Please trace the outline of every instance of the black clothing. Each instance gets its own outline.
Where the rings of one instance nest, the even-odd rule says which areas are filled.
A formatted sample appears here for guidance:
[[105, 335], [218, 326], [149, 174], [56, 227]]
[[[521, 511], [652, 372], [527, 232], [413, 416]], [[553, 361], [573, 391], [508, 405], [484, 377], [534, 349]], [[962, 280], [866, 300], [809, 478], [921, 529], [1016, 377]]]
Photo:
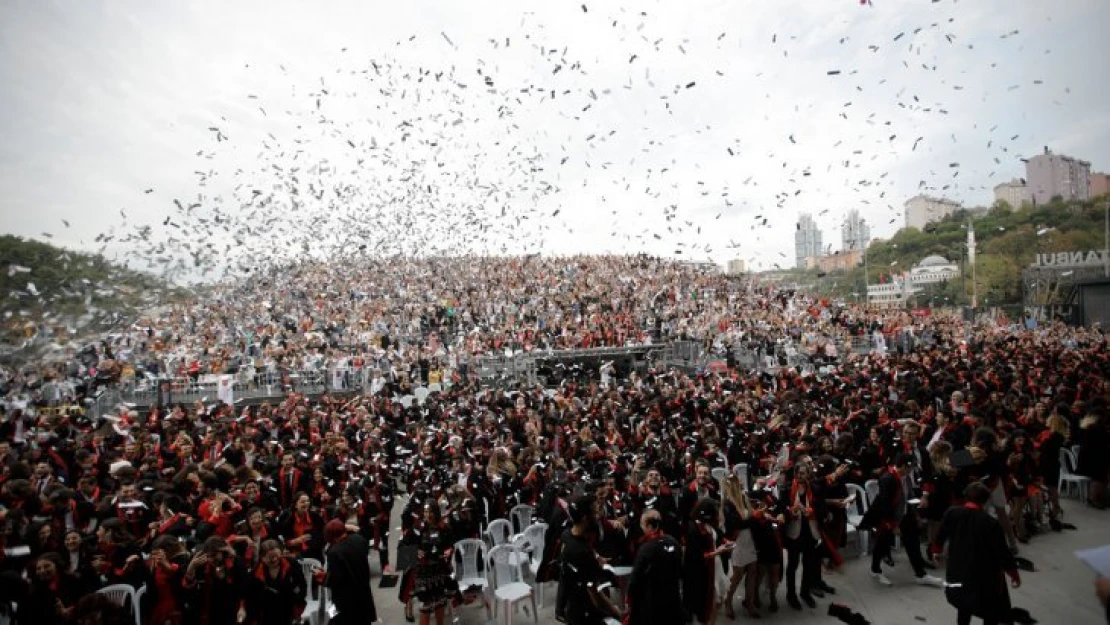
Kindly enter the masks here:
[[248, 619], [258, 625], [286, 625], [291, 624], [296, 607], [304, 605], [308, 587], [302, 568], [299, 562], [282, 559], [277, 576], [271, 577], [268, 569], [263, 563], [258, 566], [248, 584], [246, 603]]
[[1001, 526], [995, 519], [981, 509], [970, 506], [952, 507], [945, 515], [937, 539], [937, 546], [942, 547], [949, 542], [946, 580], [950, 585], [946, 590], [947, 599], [956, 609], [989, 621], [1006, 621], [1011, 607], [1004, 571], [1013, 571], [1016, 575], [1016, 565], [1007, 545]]
[[628, 591], [630, 601], [628, 625], [669, 625], [683, 622], [680, 587], [681, 581], [679, 574], [682, 558], [681, 545], [671, 536], [664, 534], [643, 543], [637, 552], [630, 579]]
[[73, 608], [81, 597], [81, 590], [76, 580], [67, 574], [60, 574], [55, 588], [36, 579], [30, 584], [29, 593], [26, 601], [20, 603], [18, 607], [18, 622], [37, 625], [63, 625], [70, 621], [58, 613], [58, 601], [66, 608]]
[[[1059, 484], [1061, 450], [1066, 443], [1063, 436], [1056, 432], [1050, 432], [1042, 440], [1038, 449], [1039, 456], [1038, 461], [1038, 474], [1042, 477], [1044, 485], [1054, 487]], [[1076, 467], [1069, 467], [1074, 471]]]
[[191, 583], [186, 575], [184, 584], [185, 612], [185, 622], [203, 625], [236, 625], [239, 603], [243, 595], [247, 574], [237, 558], [225, 558], [217, 562], [213, 560], [196, 570], [194, 579]]
[[937, 471], [925, 483], [924, 489], [927, 494], [927, 505], [921, 512], [924, 519], [931, 521], [940, 521], [944, 514], [953, 503], [961, 497], [966, 483], [961, 477], [959, 473], [952, 475]]
[[604, 622], [604, 615], [594, 604], [590, 596], [590, 589], [594, 589], [603, 582], [604, 572], [597, 560], [593, 550], [586, 538], [575, 536], [571, 530], [567, 530], [561, 537], [562, 548], [560, 578], [566, 593], [566, 617], [569, 625], [598, 625]]
[[713, 603], [715, 576], [715, 558], [706, 556], [717, 547], [711, 530], [700, 523], [691, 522], [686, 533], [686, 549], [683, 561], [683, 598], [686, 611], [702, 623], [707, 622]]
[[357, 534], [351, 534], [329, 548], [326, 553], [328, 575], [326, 583], [329, 590], [331, 603], [335, 606], [337, 613], [330, 621], [336, 625], [367, 624], [377, 620], [376, 608], [370, 587], [369, 545], [365, 538]]

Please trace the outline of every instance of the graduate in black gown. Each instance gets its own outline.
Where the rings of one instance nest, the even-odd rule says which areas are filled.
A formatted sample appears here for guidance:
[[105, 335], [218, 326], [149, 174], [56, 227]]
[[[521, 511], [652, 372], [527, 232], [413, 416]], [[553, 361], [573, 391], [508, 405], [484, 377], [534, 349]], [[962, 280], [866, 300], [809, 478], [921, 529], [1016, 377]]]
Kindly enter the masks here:
[[720, 532], [716, 529], [719, 519], [719, 508], [716, 500], [707, 497], [700, 500], [695, 504], [687, 530], [683, 566], [683, 598], [686, 611], [701, 624], [713, 622], [717, 604], [715, 571], [717, 557], [730, 551], [734, 544], [727, 542], [719, 543]]
[[990, 490], [980, 482], [973, 482], [965, 490], [965, 505], [949, 508], [943, 519], [933, 549], [937, 555], [943, 554], [945, 543], [949, 544], [946, 578], [946, 593], [949, 603], [957, 609], [957, 624], [969, 625], [972, 617], [981, 618], [986, 625], [1009, 622], [1011, 604], [1006, 582], [1007, 577], [1014, 588], [1020, 587], [1021, 579], [1000, 523], [982, 508], [990, 498]]
[[636, 554], [629, 584], [628, 599], [629, 618], [628, 625], [666, 625], [683, 622], [680, 587], [681, 583], [682, 548], [678, 541], [664, 532], [662, 516], [658, 510], [649, 509], [639, 518], [643, 536]]

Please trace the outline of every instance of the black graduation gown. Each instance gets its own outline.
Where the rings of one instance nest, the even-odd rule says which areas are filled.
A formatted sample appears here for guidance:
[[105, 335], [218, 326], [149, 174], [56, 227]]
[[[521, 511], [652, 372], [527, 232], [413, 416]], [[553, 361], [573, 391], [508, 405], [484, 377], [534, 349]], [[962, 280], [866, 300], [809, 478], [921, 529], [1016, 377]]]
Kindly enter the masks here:
[[946, 590], [947, 599], [953, 607], [988, 621], [1007, 619], [1011, 608], [1005, 572], [1017, 570], [999, 522], [978, 507], [960, 506], [949, 509], [944, 516], [937, 539], [937, 545], [941, 547], [948, 543], [948, 558], [946, 580], [949, 584], [961, 584], [957, 587], [949, 586]]
[[300, 562], [286, 559], [281, 562], [278, 575], [272, 578], [267, 567], [260, 563], [255, 569], [253, 575], [247, 584], [246, 604], [249, 620], [259, 625], [289, 625], [298, 607], [304, 607], [308, 589], [308, 582], [305, 578]]
[[628, 625], [669, 625], [683, 622], [680, 588], [681, 578], [679, 577], [682, 558], [682, 547], [673, 537], [663, 534], [659, 537], [648, 541], [641, 545], [636, 555], [629, 584], [630, 611]]
[[369, 545], [365, 538], [357, 534], [352, 534], [329, 548], [326, 554], [328, 575], [327, 580], [331, 601], [338, 611], [338, 615], [330, 621], [336, 625], [347, 625], [357, 623], [369, 624], [377, 619], [376, 608], [371, 591], [369, 561]]
[[716, 548], [714, 537], [708, 528], [702, 529], [699, 523], [691, 522], [686, 535], [686, 549], [683, 562], [683, 597], [686, 610], [700, 622], [706, 622], [714, 597], [715, 558], [705, 556]]
[[541, 583], [557, 579], [559, 574], [559, 561], [561, 550], [561, 538], [564, 532], [570, 528], [570, 519], [563, 502], [559, 501], [554, 507], [553, 511], [547, 520], [548, 527], [545, 531], [544, 540], [544, 548], [541, 558], [541, 564], [536, 576], [536, 581]]

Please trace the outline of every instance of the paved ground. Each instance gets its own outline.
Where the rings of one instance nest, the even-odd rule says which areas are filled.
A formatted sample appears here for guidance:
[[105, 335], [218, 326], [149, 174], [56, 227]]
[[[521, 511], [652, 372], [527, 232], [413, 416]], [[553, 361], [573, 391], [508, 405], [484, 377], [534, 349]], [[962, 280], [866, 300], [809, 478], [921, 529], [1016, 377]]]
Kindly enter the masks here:
[[[1023, 587], [1010, 591], [1013, 605], [1027, 609], [1043, 625], [1092, 625], [1104, 623], [1104, 617], [1093, 591], [1093, 574], [1074, 557], [1074, 550], [1110, 544], [1110, 512], [1099, 512], [1073, 501], [1065, 501], [1065, 520], [1077, 526], [1079, 530], [1038, 536], [1023, 548], [1021, 555], [1034, 562], [1037, 572], [1022, 574]], [[888, 588], [877, 586], [868, 575], [867, 562], [855, 557], [854, 545], [848, 545], [848, 560], [840, 572], [826, 575], [826, 580], [838, 590], [834, 600], [862, 613], [875, 625], [955, 624], [955, 611], [946, 603], [942, 590], [917, 586], [912, 583], [912, 573], [904, 555], [898, 553], [896, 566], [888, 575], [896, 585]], [[761, 623], [821, 623], [827, 625], [839, 622], [825, 614], [830, 600], [818, 600], [817, 610], [805, 608], [799, 613], [786, 606], [783, 598], [784, 588], [779, 587], [781, 610], [777, 615], [764, 614]], [[375, 563], [374, 596], [382, 624], [397, 625], [405, 623], [402, 607], [398, 601], [396, 588], [378, 589], [378, 572]], [[458, 624], [477, 625], [486, 623], [484, 609], [467, 605], [460, 611]], [[540, 609], [538, 623], [553, 624], [554, 583], [545, 588], [546, 607]], [[519, 610], [513, 617], [513, 623], [524, 624], [536, 622]], [[404, 503], [398, 502], [394, 510], [394, 528], [399, 526], [399, 511]], [[756, 622], [738, 614], [736, 622]], [[731, 622], [721, 614], [717, 622], [724, 624]], [[736, 610], [741, 611], [737, 599]]]

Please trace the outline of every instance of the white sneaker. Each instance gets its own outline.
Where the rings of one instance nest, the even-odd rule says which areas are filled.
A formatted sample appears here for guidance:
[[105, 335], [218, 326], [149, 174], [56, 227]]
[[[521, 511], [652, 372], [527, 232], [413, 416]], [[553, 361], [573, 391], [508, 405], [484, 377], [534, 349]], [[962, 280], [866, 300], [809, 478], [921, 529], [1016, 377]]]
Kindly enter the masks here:
[[893, 585], [890, 579], [886, 577], [884, 573], [878, 573], [872, 572], [871, 575], [880, 585], [887, 586], [891, 586]]
[[940, 588], [944, 588], [944, 580], [935, 576], [927, 574], [916, 578], [916, 583], [920, 585]]

